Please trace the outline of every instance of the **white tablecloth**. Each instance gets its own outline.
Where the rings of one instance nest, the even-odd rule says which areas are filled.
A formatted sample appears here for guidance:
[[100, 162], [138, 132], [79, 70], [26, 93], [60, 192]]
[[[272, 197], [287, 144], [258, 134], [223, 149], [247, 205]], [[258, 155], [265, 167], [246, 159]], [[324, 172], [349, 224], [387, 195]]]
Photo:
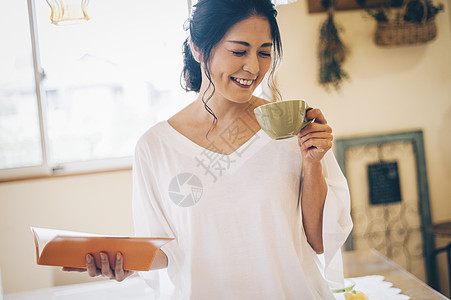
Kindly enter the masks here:
[[[4, 295], [4, 300], [46, 300], [50, 299], [57, 300], [103, 300], [121, 300], [125, 299], [130, 300], [144, 300], [155, 299], [151, 290], [141, 278], [135, 276], [122, 282], [110, 281], [104, 281], [55, 287], [31, 291], [8, 294]], [[354, 290], [361, 291], [367, 295], [370, 300], [400, 300], [409, 299], [408, 296], [401, 294], [401, 290], [392, 287], [392, 283], [384, 281], [384, 276], [374, 275], [354, 278], [349, 278], [355, 282]], [[335, 294], [337, 300], [345, 300], [344, 293], [337, 293]], [[162, 299], [169, 299], [169, 297], [163, 295]]]
[[[370, 276], [358, 277], [349, 279], [355, 282], [354, 290], [363, 292], [370, 300], [401, 300], [410, 299], [410, 297], [406, 295], [403, 295], [401, 290], [397, 288], [394, 288], [392, 283], [384, 281], [384, 277], [380, 275], [372, 275]], [[337, 300], [345, 300], [344, 293], [336, 293], [335, 296]]]

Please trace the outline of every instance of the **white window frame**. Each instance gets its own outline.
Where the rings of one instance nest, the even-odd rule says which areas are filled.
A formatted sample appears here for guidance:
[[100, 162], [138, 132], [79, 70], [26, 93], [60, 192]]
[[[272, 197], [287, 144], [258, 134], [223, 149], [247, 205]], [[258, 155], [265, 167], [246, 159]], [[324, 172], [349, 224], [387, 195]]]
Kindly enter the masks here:
[[[73, 174], [91, 173], [116, 170], [131, 169], [133, 156], [82, 161], [70, 163], [64, 163], [64, 165], [54, 165], [49, 162], [48, 153], [48, 140], [45, 113], [44, 104], [45, 98], [42, 93], [42, 82], [45, 77], [45, 73], [40, 63], [40, 58], [36, 17], [35, 0], [27, 0], [30, 33], [35, 83], [35, 88], [37, 105], [42, 157], [42, 164], [38, 166], [21, 167], [4, 169], [0, 169], [0, 182], [10, 181], [24, 179]], [[186, 0], [189, 14], [191, 11], [191, 0]]]

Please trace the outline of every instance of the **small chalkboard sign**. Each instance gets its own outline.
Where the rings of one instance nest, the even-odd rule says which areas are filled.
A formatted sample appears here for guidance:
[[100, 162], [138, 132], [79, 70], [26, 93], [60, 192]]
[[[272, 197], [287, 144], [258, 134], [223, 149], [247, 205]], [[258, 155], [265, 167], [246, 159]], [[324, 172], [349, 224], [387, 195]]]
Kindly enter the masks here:
[[401, 195], [399, 177], [398, 168], [398, 164], [396, 161], [392, 162], [381, 161], [379, 162], [367, 165], [369, 188], [369, 194], [370, 204], [374, 205], [377, 204], [381, 204], [401, 202]]

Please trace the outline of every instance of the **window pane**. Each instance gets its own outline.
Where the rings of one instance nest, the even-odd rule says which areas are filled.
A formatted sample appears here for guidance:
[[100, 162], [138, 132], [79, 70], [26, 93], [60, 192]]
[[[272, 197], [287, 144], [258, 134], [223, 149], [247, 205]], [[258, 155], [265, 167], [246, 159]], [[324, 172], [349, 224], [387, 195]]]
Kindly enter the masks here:
[[46, 79], [43, 84], [46, 98], [46, 112], [51, 160], [56, 163], [64, 163], [78, 161], [128, 156], [132, 155], [136, 141], [143, 132], [157, 121], [167, 118], [179, 110], [192, 100], [194, 95], [188, 95], [180, 86], [180, 74], [182, 66], [181, 45], [186, 35], [183, 29], [183, 24], [188, 15], [186, 1], [112, 0], [96, 0], [89, 3], [88, 14], [91, 19], [77, 24], [55, 26], [49, 22], [50, 10], [45, 1], [36, 1], [41, 63], [46, 73]]
[[0, 169], [34, 166], [42, 164], [42, 156], [34, 77], [30, 34], [29, 29], [27, 1], [3, 0], [0, 3], [0, 39], [2, 43], [0, 49]]

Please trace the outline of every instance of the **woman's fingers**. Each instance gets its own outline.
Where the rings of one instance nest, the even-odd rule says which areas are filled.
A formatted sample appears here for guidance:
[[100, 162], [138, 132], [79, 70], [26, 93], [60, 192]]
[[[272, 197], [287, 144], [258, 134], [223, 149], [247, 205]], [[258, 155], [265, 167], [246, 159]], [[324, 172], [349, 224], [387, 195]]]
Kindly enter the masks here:
[[123, 259], [122, 254], [118, 252], [116, 255], [115, 270], [116, 280], [118, 281], [122, 281], [127, 277], [123, 268]]
[[313, 108], [307, 112], [306, 117], [307, 120], [315, 119], [315, 122], [318, 123], [323, 124], [327, 124], [327, 121], [319, 108]]
[[314, 117], [315, 121], [307, 126], [299, 132], [298, 137], [298, 143], [303, 156], [306, 161], [311, 161], [315, 162], [320, 161], [328, 150], [331, 149], [333, 140], [332, 129], [327, 123], [327, 122], [319, 109], [313, 109], [307, 113], [313, 113], [309, 114], [308, 118]]
[[97, 268], [94, 257], [91, 253], [86, 255], [86, 268], [82, 268], [64, 267], [61, 269], [64, 271], [70, 271], [85, 272], [87, 271], [89, 276], [92, 277], [102, 276], [107, 277], [110, 279], [115, 279], [118, 281], [122, 281], [134, 273], [133, 271], [124, 270], [123, 265], [123, 258], [122, 254], [118, 252], [116, 255], [114, 269], [110, 263], [108, 255], [101, 251], [100, 256], [101, 269]]
[[298, 138], [299, 144], [300, 146], [305, 143], [309, 141], [316, 140], [327, 140], [331, 141], [333, 140], [333, 136], [332, 133], [326, 132], [315, 132], [304, 135], [299, 135]]
[[96, 277], [100, 275], [100, 271], [97, 269], [94, 258], [91, 254], [87, 254], [86, 257], [86, 263], [88, 275], [91, 277]]
[[329, 125], [320, 123], [315, 120], [315, 122], [309, 124], [304, 128], [300, 131], [301, 136], [304, 135], [314, 132], [325, 132], [332, 133], [332, 129]]
[[123, 259], [123, 258], [122, 254], [118, 252], [116, 255], [115, 272], [117, 282], [118, 281], [122, 281], [133, 274], [134, 274], [134, 271], [126, 270], [124, 270]]
[[314, 139], [328, 139], [331, 141], [333, 140], [332, 129], [330, 126], [325, 124], [311, 123], [302, 130], [300, 132], [298, 135], [298, 141], [300, 146], [309, 140]]
[[111, 268], [108, 257], [109, 256], [105, 253], [101, 252], [100, 254], [101, 262], [101, 274], [105, 277], [112, 279], [116, 278], [114, 277], [116, 276], [112, 273], [114, 272]]
[[301, 146], [301, 150], [305, 151], [306, 150], [312, 149], [314, 148], [320, 150], [318, 151], [327, 152], [332, 146], [332, 141], [329, 139], [321, 139], [317, 138], [319, 139], [310, 139], [299, 145]]

